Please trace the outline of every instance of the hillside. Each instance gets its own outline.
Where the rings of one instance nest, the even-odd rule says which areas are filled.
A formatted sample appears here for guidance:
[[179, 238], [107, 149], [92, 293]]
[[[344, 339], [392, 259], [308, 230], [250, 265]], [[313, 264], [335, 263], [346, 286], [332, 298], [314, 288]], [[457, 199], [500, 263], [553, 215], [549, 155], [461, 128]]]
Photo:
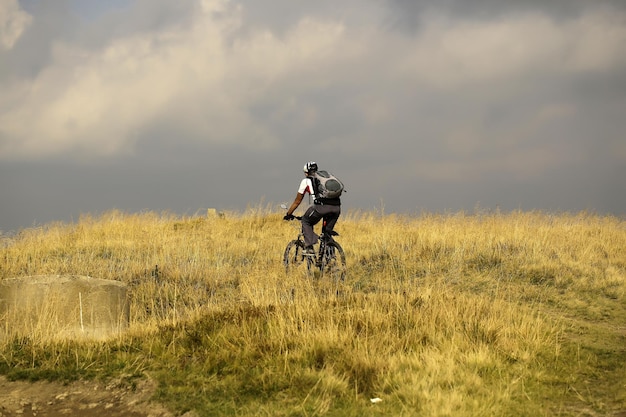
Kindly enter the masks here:
[[297, 224], [284, 222], [281, 214], [262, 208], [212, 217], [181, 217], [163, 213], [128, 214], [112, 211], [96, 217], [84, 216], [75, 224], [51, 224], [3, 238], [0, 247], [0, 278], [52, 274], [77, 274], [126, 282], [131, 294], [130, 328], [126, 334], [104, 341], [58, 339], [53, 330], [16, 334], [4, 323], [0, 340], [0, 373], [9, 381], [42, 381], [57, 384], [92, 384], [145, 395], [147, 380], [155, 407], [166, 407], [172, 415], [316, 415], [333, 416], [382, 415], [411, 416], [626, 416], [626, 222], [616, 218], [591, 214], [522, 212], [403, 216], [356, 212], [343, 215], [337, 227], [349, 263], [345, 282], [335, 282], [298, 273], [286, 275], [281, 260], [285, 244], [297, 234]]

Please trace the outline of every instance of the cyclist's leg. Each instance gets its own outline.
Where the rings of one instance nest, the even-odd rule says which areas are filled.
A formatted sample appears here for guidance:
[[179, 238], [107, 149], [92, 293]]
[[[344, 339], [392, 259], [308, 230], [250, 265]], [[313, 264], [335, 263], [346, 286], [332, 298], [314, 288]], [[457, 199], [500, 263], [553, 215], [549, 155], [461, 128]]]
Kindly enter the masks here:
[[325, 205], [324, 210], [323, 216], [325, 223], [325, 229], [326, 233], [330, 235], [334, 228], [341, 213], [341, 206], [337, 206]]
[[302, 228], [304, 236], [305, 244], [307, 246], [311, 246], [318, 242], [318, 235], [314, 231], [314, 226], [322, 219], [323, 215], [316, 210], [317, 206], [313, 205], [308, 208], [302, 217]]

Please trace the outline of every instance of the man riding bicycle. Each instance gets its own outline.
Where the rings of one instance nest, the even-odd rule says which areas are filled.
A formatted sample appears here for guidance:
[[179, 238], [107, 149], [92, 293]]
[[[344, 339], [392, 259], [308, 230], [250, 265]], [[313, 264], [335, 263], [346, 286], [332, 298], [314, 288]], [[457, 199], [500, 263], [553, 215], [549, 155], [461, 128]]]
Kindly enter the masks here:
[[303, 170], [305, 174], [305, 178], [301, 181], [296, 197], [284, 216], [284, 220], [294, 220], [293, 212], [298, 208], [307, 192], [313, 201], [313, 205], [307, 208], [301, 220], [305, 243], [307, 252], [313, 253], [313, 245], [317, 243], [319, 237], [314, 231], [314, 226], [323, 218], [325, 225], [324, 231], [330, 235], [341, 213], [341, 202], [339, 197], [333, 198], [323, 198], [318, 195], [316, 183], [314, 176], [318, 169], [317, 163], [312, 161], [305, 164]]

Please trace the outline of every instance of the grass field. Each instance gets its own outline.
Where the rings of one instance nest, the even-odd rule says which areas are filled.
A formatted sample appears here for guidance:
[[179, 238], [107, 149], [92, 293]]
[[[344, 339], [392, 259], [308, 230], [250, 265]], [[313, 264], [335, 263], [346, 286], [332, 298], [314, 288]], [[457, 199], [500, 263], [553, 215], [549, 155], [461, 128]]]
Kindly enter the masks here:
[[263, 207], [212, 217], [184, 217], [155, 213], [129, 214], [113, 211], [95, 217], [84, 216], [75, 224], [51, 224], [23, 231], [0, 242], [0, 279], [41, 274], [77, 274], [127, 282], [131, 296], [130, 328], [126, 334], [105, 341], [61, 340], [48, 333], [16, 334], [4, 325], [0, 346], [0, 372], [13, 379], [117, 379], [131, 386], [142, 378], [151, 378], [159, 383], [156, 399], [178, 415], [193, 409], [200, 415], [301, 416], [626, 416], [626, 221], [587, 213], [579, 214], [527, 212], [400, 216], [374, 212], [346, 212], [336, 227], [349, 264], [345, 282], [335, 283], [298, 274], [286, 276], [281, 260], [284, 247], [297, 233], [294, 223], [283, 222], [282, 214]]

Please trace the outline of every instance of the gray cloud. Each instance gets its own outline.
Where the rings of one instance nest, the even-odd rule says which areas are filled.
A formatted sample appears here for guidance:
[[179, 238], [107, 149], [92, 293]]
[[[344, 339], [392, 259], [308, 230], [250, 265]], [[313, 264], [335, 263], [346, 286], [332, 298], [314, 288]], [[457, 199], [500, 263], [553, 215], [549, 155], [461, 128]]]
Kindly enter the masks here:
[[425, 18], [434, 15], [444, 15], [465, 20], [489, 22], [498, 20], [505, 21], [512, 16], [528, 14], [539, 14], [553, 20], [560, 21], [577, 19], [588, 13], [597, 11], [622, 13], [626, 8], [626, 4], [620, 0], [605, 0], [594, 2], [590, 2], [586, 0], [552, 0], [548, 2], [536, 0], [443, 0], [436, 2], [420, 0], [386, 0], [386, 27], [414, 32], [421, 28]]
[[29, 25], [31, 24], [32, 18], [29, 14], [20, 9], [17, 0], [8, 0], [0, 4], [0, 49], [8, 50], [12, 49], [14, 45]]
[[105, 11], [86, 1], [79, 10], [70, 2], [53, 10], [43, 2], [9, 9], [23, 21], [20, 33], [0, 55], [9, 64], [0, 74], [0, 170], [3, 195], [0, 211], [15, 219], [46, 196], [56, 203], [55, 217], [63, 217], [67, 205], [89, 211], [108, 208], [188, 210], [201, 204], [240, 207], [264, 197], [275, 202], [293, 198], [303, 162], [313, 159], [339, 173], [350, 184], [346, 202], [353, 207], [372, 208], [384, 200], [387, 208], [406, 211], [471, 209], [477, 202], [511, 208], [576, 210], [593, 208], [623, 215], [625, 208], [624, 186], [614, 179], [626, 177], [626, 145], [623, 141], [626, 75], [626, 12], [619, 2], [493, 2], [489, 1], [428, 3], [416, 2], [318, 2], [301, 5], [285, 0], [268, 3], [212, 1], [118, 1]]

